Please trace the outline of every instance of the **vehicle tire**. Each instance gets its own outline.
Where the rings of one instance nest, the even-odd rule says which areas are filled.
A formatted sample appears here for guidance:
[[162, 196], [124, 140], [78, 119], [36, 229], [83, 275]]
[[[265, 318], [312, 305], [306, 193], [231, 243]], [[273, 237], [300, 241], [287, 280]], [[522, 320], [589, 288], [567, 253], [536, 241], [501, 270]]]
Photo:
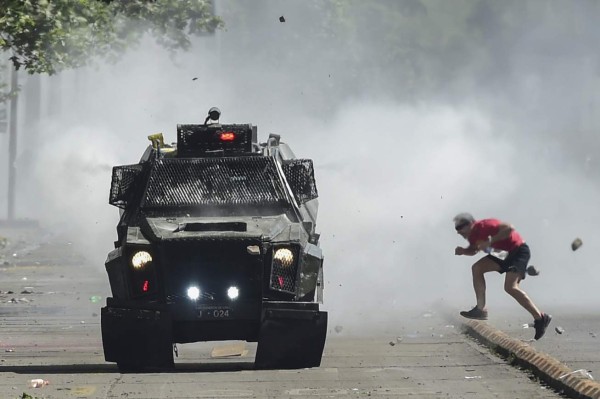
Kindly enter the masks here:
[[[326, 336], [327, 318], [327, 312], [306, 312], [301, 318], [293, 318], [287, 317], [286, 313], [290, 314], [284, 310], [280, 316], [264, 320], [260, 332], [255, 363], [255, 369], [294, 369], [314, 367], [320, 366]], [[279, 313], [273, 310], [273, 314]]]
[[147, 369], [170, 369], [174, 366], [171, 326], [170, 318], [163, 313], [156, 311], [121, 308], [114, 308], [104, 307], [102, 313], [101, 325], [105, 361], [116, 362], [121, 372], [137, 372]]

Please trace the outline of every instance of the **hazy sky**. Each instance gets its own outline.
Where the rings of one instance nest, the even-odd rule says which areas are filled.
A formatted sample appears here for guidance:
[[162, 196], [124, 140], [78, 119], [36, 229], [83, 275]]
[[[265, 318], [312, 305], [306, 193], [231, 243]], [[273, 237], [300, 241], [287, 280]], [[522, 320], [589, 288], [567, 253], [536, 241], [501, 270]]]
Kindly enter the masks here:
[[[600, 239], [596, 223], [600, 219], [597, 162], [598, 134], [597, 99], [589, 87], [598, 87], [598, 71], [593, 63], [573, 62], [571, 52], [565, 50], [569, 32], [556, 32], [556, 51], [541, 47], [540, 30], [547, 34], [549, 28], [524, 29], [519, 41], [504, 49], [505, 69], [478, 86], [465, 68], [448, 83], [448, 92], [408, 102], [390, 94], [398, 81], [390, 80], [386, 91], [386, 78], [403, 73], [402, 65], [386, 64], [382, 74], [371, 77], [377, 90], [363, 80], [352, 83], [351, 71], [375, 67], [377, 46], [385, 47], [385, 37], [375, 41], [371, 31], [353, 48], [336, 47], [325, 40], [322, 54], [315, 50], [314, 17], [299, 2], [267, 2], [244, 21], [246, 29], [256, 27], [256, 35], [249, 37], [234, 25], [212, 37], [198, 39], [189, 53], [172, 56], [148, 40], [118, 63], [63, 74], [60, 79], [62, 113], [44, 114], [35, 143], [30, 136], [21, 138], [18, 216], [37, 218], [46, 226], [67, 234], [100, 269], [115, 238], [118, 209], [107, 205], [112, 165], [137, 163], [147, 144], [146, 135], [162, 131], [167, 141], [176, 141], [176, 123], [202, 123], [209, 107], [220, 106], [223, 122], [258, 124], [259, 140], [264, 141], [271, 132], [280, 134], [299, 157], [314, 158], [320, 205], [318, 227], [325, 256], [325, 308], [330, 310], [330, 323], [357, 330], [368, 320], [381, 321], [400, 318], [404, 311], [428, 311], [439, 298], [458, 310], [471, 308], [475, 303], [469, 266], [479, 257], [454, 257], [454, 246], [466, 244], [453, 230], [452, 217], [467, 210], [477, 218], [496, 217], [513, 223], [532, 248], [532, 263], [542, 269], [542, 276], [526, 278], [522, 286], [543, 311], [562, 304], [598, 303], [600, 274], [594, 252]], [[510, 307], [524, 320], [530, 317], [502, 289], [503, 276], [488, 276], [488, 307]], [[369, 56], [344, 57], [346, 51], [369, 48]], [[45, 111], [50, 108], [50, 79], [45, 79]], [[571, 251], [570, 242], [580, 236], [585, 244], [576, 252]], [[220, 5], [227, 21], [232, 1]], [[580, 113], [574, 105], [587, 101], [589, 109]], [[355, 64], [341, 64], [334, 59], [356, 59]], [[5, 149], [6, 137], [0, 137], [0, 145]], [[230, 14], [231, 21], [239, 21], [239, 15]], [[3, 213], [6, 205], [3, 195], [0, 204]], [[582, 87], [590, 92], [583, 99]]]

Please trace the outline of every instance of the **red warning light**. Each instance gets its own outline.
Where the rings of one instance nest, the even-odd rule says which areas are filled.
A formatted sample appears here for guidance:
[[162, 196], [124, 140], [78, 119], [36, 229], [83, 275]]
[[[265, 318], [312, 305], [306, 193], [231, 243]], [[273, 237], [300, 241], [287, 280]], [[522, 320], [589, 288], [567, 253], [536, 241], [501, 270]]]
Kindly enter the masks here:
[[142, 291], [144, 292], [148, 292], [149, 288], [149, 282], [148, 280], [144, 280], [142, 287]]
[[283, 276], [277, 276], [279, 285], [280, 285], [280, 288], [283, 288], [284, 284], [284, 280]]
[[220, 140], [223, 141], [234, 141], [235, 137], [235, 133], [233, 132], [222, 132], [220, 135]]

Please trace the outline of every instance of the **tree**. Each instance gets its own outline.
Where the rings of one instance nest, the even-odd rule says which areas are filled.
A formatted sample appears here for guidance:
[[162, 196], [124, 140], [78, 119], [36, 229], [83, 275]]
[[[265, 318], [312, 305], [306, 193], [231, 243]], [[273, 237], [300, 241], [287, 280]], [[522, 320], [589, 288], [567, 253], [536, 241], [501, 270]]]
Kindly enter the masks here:
[[145, 33], [149, 33], [162, 45], [171, 50], [188, 49], [190, 45], [190, 36], [211, 33], [223, 25], [222, 20], [213, 14], [213, 8], [210, 0], [136, 0], [122, 1], [98, 0], [0, 0], [0, 49], [12, 53], [11, 60], [16, 69], [22, 68], [31, 73], [44, 73], [53, 74], [65, 69], [77, 68], [87, 64], [96, 58], [116, 59], [130, 46], [137, 44]]

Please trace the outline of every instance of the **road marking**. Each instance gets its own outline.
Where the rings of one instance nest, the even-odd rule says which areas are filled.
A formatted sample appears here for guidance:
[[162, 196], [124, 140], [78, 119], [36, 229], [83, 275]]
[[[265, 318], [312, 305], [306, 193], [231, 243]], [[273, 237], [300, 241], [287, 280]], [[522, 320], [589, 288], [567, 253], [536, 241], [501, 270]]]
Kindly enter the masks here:
[[76, 387], [71, 391], [71, 395], [79, 397], [85, 396], [84, 397], [93, 395], [96, 391], [96, 387], [94, 386], [79, 386], [81, 387]]

